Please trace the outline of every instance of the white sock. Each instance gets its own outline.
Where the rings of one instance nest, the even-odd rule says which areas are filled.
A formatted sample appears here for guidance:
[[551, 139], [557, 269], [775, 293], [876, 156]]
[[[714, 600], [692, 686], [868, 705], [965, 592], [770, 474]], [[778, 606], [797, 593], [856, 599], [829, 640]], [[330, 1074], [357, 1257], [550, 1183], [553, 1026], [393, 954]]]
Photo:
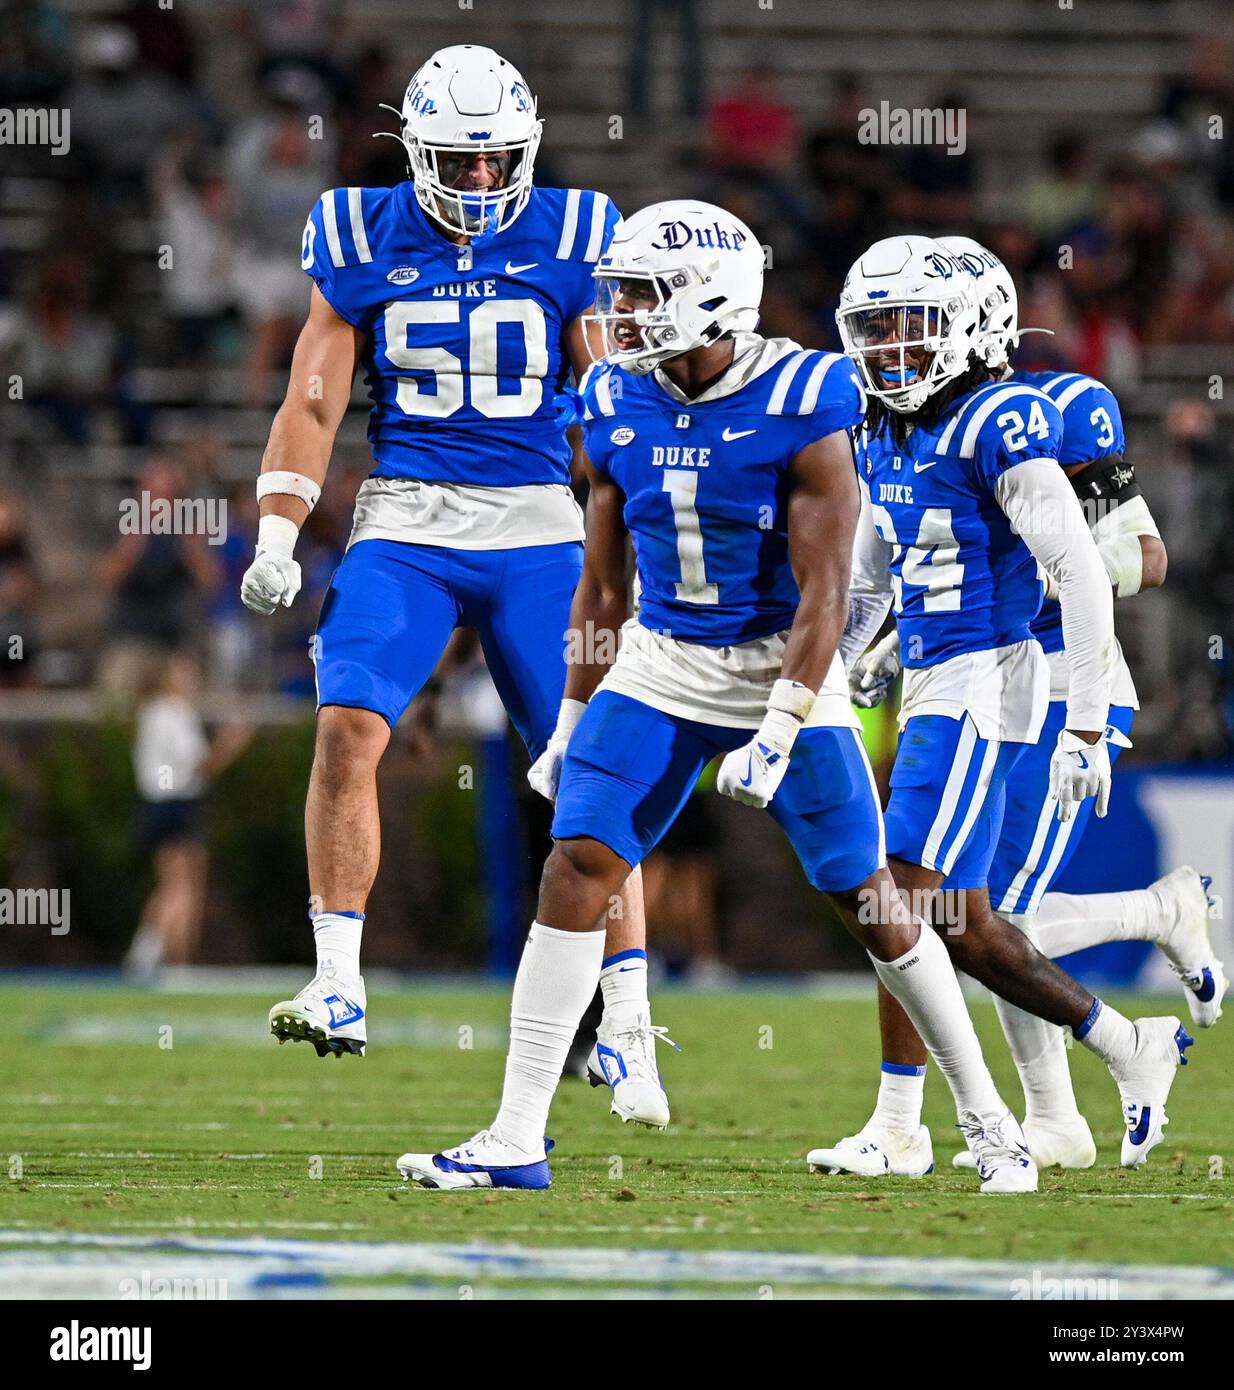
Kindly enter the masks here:
[[1051, 959], [1095, 945], [1124, 940], [1157, 940], [1167, 926], [1161, 904], [1150, 888], [1132, 891], [1081, 895], [1046, 893], [1034, 918], [1038, 949]]
[[310, 915], [314, 933], [318, 971], [332, 965], [341, 976], [354, 978], [360, 975], [359, 955], [365, 914], [324, 912]]
[[[932, 929], [918, 920], [919, 938], [915, 946], [895, 961], [884, 962], [870, 956], [879, 977], [904, 1008], [948, 1082], [959, 1110], [971, 1110], [985, 1116], [1005, 1110], [984, 1060], [979, 1043], [946, 947]], [[920, 1123], [920, 1107], [918, 1103], [916, 1123]]]
[[920, 1125], [926, 1067], [883, 1061], [880, 1068], [880, 1080], [877, 1105], [869, 1123], [873, 1127], [911, 1135], [915, 1134]]
[[498, 1138], [525, 1152], [537, 1152], [542, 1146], [549, 1109], [561, 1075], [562, 1068], [579, 1023], [594, 994], [603, 956], [605, 933], [560, 931], [533, 921], [514, 984], [511, 1006], [511, 1036], [501, 1103], [492, 1131]]
[[628, 1009], [649, 1012], [647, 956], [645, 950], [632, 948], [605, 958], [601, 967], [600, 984], [606, 1014]]
[[1116, 1010], [1096, 997], [1093, 1006], [1084, 1022], [1074, 1032], [1075, 1038], [1103, 1059], [1111, 1067], [1128, 1061], [1136, 1049], [1136, 1036], [1134, 1025]]
[[[1072, 1085], [1063, 1029], [994, 996], [994, 1003], [1020, 1078], [1026, 1102], [1025, 1119], [1060, 1124], [1081, 1120]], [[998, 913], [1002, 919], [1019, 930], [1040, 950], [1036, 936], [1035, 919], [1024, 915]]]

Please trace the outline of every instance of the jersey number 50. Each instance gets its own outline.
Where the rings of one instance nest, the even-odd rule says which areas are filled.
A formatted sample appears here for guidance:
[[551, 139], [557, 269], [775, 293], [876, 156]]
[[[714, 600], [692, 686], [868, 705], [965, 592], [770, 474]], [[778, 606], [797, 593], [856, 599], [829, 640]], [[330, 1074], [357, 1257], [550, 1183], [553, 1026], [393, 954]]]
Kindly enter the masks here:
[[[458, 324], [462, 312], [458, 300], [394, 302], [386, 306], [384, 321], [386, 356], [395, 367], [434, 374], [435, 392], [426, 391], [418, 378], [399, 377], [396, 396], [398, 407], [407, 415], [438, 419], [448, 417], [463, 407], [467, 387], [472, 407], [487, 418], [513, 418], [533, 415], [541, 405], [548, 366], [546, 322], [542, 307], [534, 300], [488, 300], [476, 306], [468, 316], [468, 361], [441, 347], [409, 347], [407, 340], [410, 326]], [[516, 392], [498, 393], [498, 324], [520, 324], [527, 362]]]

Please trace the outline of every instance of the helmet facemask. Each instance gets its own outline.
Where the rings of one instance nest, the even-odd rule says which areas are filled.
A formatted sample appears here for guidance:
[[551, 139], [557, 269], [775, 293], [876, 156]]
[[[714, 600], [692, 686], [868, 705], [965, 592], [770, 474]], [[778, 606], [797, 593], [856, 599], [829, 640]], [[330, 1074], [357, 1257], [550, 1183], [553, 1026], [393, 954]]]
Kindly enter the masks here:
[[[594, 361], [607, 360], [638, 376], [647, 373], [672, 358], [719, 340], [725, 333], [715, 320], [701, 329], [687, 330], [681, 320], [682, 312], [706, 308], [710, 302], [703, 288], [709, 281], [696, 267], [684, 266], [652, 272], [608, 265], [593, 272], [596, 285], [596, 310], [584, 316], [588, 349]], [[594, 345], [592, 329], [598, 330], [599, 352]]]
[[976, 323], [972, 304], [961, 296], [950, 296], [939, 301], [884, 299], [876, 303], [843, 309], [836, 315], [845, 352], [856, 361], [869, 393], [897, 413], [910, 414], [919, 410], [929, 397], [968, 368], [971, 331], [955, 342], [953, 330], [962, 328], [965, 315]]
[[[404, 129], [403, 140], [409, 156], [409, 168], [418, 201], [425, 212], [448, 231], [472, 236], [500, 231], [511, 224], [523, 210], [531, 194], [535, 157], [540, 141], [542, 125], [538, 122], [529, 136], [521, 141], [504, 141], [487, 144], [471, 142], [447, 145], [427, 144]], [[502, 158], [505, 162], [503, 184], [484, 189], [452, 186], [465, 174], [467, 159], [479, 155]]]

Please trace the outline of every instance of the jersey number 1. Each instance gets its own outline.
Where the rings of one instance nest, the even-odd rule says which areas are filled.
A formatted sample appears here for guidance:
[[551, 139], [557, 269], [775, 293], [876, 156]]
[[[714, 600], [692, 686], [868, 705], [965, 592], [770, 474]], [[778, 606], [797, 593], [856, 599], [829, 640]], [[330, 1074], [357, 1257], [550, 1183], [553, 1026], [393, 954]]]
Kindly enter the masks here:
[[719, 600], [718, 585], [706, 581], [701, 526], [696, 506], [698, 474], [681, 470], [666, 470], [663, 474], [663, 490], [670, 495], [676, 534], [677, 552], [682, 578], [675, 586], [676, 596], [679, 601], [701, 604], [717, 604]]

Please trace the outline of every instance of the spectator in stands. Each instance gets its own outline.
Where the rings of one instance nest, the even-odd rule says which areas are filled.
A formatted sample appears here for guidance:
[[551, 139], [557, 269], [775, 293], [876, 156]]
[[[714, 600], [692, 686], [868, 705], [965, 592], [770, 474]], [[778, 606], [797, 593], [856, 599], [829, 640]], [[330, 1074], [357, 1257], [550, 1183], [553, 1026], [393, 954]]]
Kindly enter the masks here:
[[[198, 630], [203, 603], [217, 581], [218, 561], [204, 534], [157, 534], [123, 532], [101, 559], [98, 578], [112, 596], [108, 638], [98, 662], [97, 680], [102, 690], [125, 707], [149, 686], [151, 669], [161, 667], [169, 652], [186, 644]], [[183, 473], [173, 460], [158, 456], [145, 465], [137, 479], [138, 500], [146, 493], [151, 503], [174, 500], [185, 493]]]
[[6, 107], [50, 105], [59, 99], [69, 71], [68, 29], [64, 17], [56, 6], [41, 0], [4, 0], [0, 5], [0, 103]]
[[23, 504], [19, 496], [8, 488], [0, 491], [0, 685], [7, 688], [28, 687], [37, 683], [36, 664], [39, 652], [37, 626], [38, 581], [26, 528]]
[[226, 539], [218, 549], [218, 571], [209, 602], [209, 688], [216, 690], [251, 689], [260, 681], [269, 679], [268, 664], [263, 658], [268, 625], [256, 624], [240, 599], [241, 580], [251, 561], [257, 535], [258, 507], [253, 486], [247, 482], [232, 489], [228, 497], [228, 523]]
[[70, 90], [68, 104], [72, 114], [72, 142], [86, 151], [98, 175], [94, 194], [115, 208], [130, 213], [143, 195], [146, 170], [151, 157], [151, 133], [182, 129], [191, 118], [192, 110], [188, 96], [161, 72], [140, 64], [138, 44], [132, 30], [119, 23], [98, 23], [86, 29], [78, 51], [83, 70]]
[[264, 108], [237, 130], [227, 152], [237, 229], [236, 290], [251, 341], [246, 377], [252, 404], [265, 401], [270, 372], [288, 356], [307, 308], [309, 287], [299, 265], [299, 249], [306, 219], [321, 191], [335, 184], [334, 140], [324, 120], [325, 94], [319, 82], [307, 70], [282, 67], [271, 73]]
[[342, 0], [245, 0], [241, 17], [242, 28], [255, 42], [258, 54], [256, 73], [259, 82], [263, 87], [284, 68], [312, 72], [333, 103], [347, 88], [347, 75], [336, 59], [340, 46], [343, 11]]
[[1100, 206], [1100, 191], [1088, 142], [1078, 134], [1068, 132], [1052, 140], [1047, 148], [1044, 169], [1026, 185], [1021, 198], [1021, 214], [1027, 229], [1046, 246], [1055, 246], [1073, 228], [1091, 223], [1097, 216]]
[[[942, 144], [916, 144], [908, 146], [900, 162], [900, 177], [891, 198], [891, 209], [912, 231], [922, 231], [930, 235], [942, 233], [954, 227], [970, 225], [974, 218], [974, 199], [976, 172], [971, 140], [967, 139], [967, 116], [964, 148], [949, 148]], [[929, 104], [931, 109], [947, 112], [967, 112], [966, 100], [960, 92], [945, 92]]]
[[152, 179], [152, 191], [160, 222], [159, 237], [171, 249], [171, 263], [161, 271], [161, 287], [172, 329], [170, 358], [173, 362], [194, 363], [208, 357], [219, 325], [235, 301], [235, 243], [229, 191], [220, 166], [209, 153], [195, 149], [195, 139], [190, 135], [172, 143], [159, 158]]
[[138, 710], [133, 756], [138, 793], [138, 837], [141, 848], [153, 855], [155, 884], [141, 912], [139, 926], [125, 960], [127, 969], [146, 975], [161, 965], [189, 964], [196, 956], [205, 908], [207, 876], [207, 850], [203, 821], [204, 801], [210, 782], [238, 757], [252, 737], [250, 729], [225, 725], [210, 742], [196, 704], [202, 678], [195, 658], [184, 651], [168, 654], [153, 674]]
[[36, 263], [31, 287], [23, 307], [0, 314], [0, 363], [20, 379], [21, 398], [53, 423], [60, 438], [74, 444], [85, 444], [91, 439], [93, 415], [98, 407], [108, 402], [121, 407], [118, 373], [118, 338], [110, 322], [92, 308], [91, 268], [85, 256], [72, 251], [52, 251]]

